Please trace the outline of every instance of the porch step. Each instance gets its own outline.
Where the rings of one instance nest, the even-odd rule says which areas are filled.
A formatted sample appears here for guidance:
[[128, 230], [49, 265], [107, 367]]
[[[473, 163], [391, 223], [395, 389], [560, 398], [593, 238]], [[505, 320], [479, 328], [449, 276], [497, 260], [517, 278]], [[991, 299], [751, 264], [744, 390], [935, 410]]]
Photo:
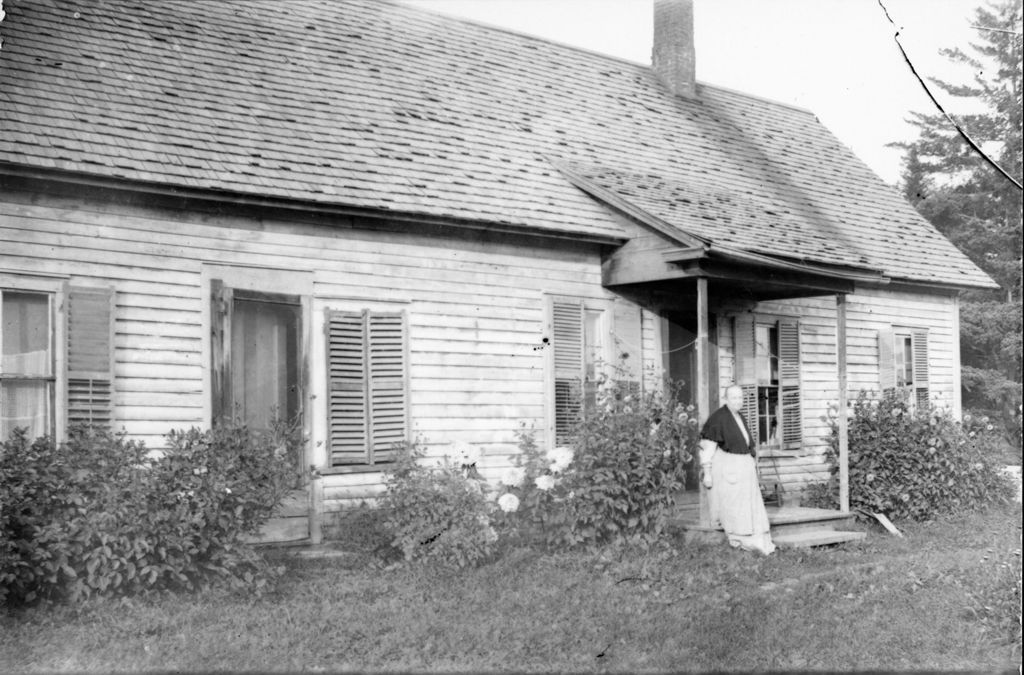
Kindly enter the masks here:
[[776, 546], [783, 548], [803, 548], [832, 545], [863, 540], [868, 536], [865, 532], [843, 531], [828, 529], [820, 529], [818, 530], [805, 530], [772, 535], [772, 539]]
[[[844, 513], [833, 510], [802, 507], [773, 507], [766, 508], [770, 524], [772, 540], [778, 545], [796, 547], [822, 546], [866, 539], [866, 532], [851, 531], [856, 517], [854, 513]], [[670, 520], [669, 527], [681, 532], [686, 542], [699, 541], [714, 543], [727, 541], [726, 535], [720, 527], [700, 526], [697, 513], [684, 513]]]
[[803, 507], [768, 507], [767, 513], [771, 527], [771, 533], [773, 537], [807, 531], [834, 530], [842, 530], [852, 527], [856, 519], [856, 515], [852, 513], [844, 513], [834, 510]]

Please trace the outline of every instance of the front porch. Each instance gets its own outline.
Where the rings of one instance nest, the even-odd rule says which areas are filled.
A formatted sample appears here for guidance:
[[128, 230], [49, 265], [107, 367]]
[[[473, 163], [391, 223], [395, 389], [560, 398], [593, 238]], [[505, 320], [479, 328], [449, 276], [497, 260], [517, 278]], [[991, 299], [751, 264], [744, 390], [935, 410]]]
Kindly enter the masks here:
[[[773, 541], [779, 548], [792, 548], [826, 546], [864, 540], [868, 533], [854, 529], [855, 514], [836, 510], [815, 508], [766, 505]], [[713, 543], [724, 543], [727, 539], [721, 527], [701, 525], [699, 494], [695, 491], [686, 491], [677, 496], [676, 510], [668, 524], [668, 528], [682, 534], [685, 542], [699, 541]]]

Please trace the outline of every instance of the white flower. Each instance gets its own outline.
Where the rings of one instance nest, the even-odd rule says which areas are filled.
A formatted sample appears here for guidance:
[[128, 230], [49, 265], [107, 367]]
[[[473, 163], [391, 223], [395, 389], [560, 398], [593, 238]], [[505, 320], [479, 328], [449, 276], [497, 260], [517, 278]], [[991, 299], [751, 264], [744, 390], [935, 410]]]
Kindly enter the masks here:
[[454, 462], [460, 465], [467, 466], [475, 465], [480, 460], [481, 452], [479, 448], [468, 443], [459, 441], [454, 443], [453, 442], [452, 455]]
[[525, 472], [523, 468], [519, 467], [510, 467], [504, 474], [500, 480], [500, 483], [509, 487], [519, 487], [522, 483], [525, 477]]
[[573, 451], [570, 447], [560, 446], [554, 448], [548, 452], [548, 459], [551, 463], [550, 470], [555, 473], [561, 472], [568, 468], [573, 459]]
[[498, 498], [498, 505], [501, 510], [507, 513], [509, 513], [517, 511], [519, 507], [519, 499], [513, 493], [507, 493]]
[[229, 487], [225, 487], [225, 490], [226, 494], [232, 494], [232, 492], [230, 488]]
[[536, 486], [539, 490], [546, 491], [552, 489], [555, 485], [555, 480], [553, 476], [547, 475], [541, 475], [536, 478]]

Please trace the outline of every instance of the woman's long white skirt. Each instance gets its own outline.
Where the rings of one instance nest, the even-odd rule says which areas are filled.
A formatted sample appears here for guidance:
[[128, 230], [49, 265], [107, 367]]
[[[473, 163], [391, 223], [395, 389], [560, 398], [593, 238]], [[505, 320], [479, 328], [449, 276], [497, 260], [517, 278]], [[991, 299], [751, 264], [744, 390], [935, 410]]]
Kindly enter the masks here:
[[767, 555], [776, 550], [770, 536], [770, 525], [761, 495], [756, 472], [755, 460], [751, 455], [726, 453], [720, 449], [714, 455], [712, 462], [712, 486], [708, 494], [711, 522], [722, 526], [732, 546], [761, 552]]

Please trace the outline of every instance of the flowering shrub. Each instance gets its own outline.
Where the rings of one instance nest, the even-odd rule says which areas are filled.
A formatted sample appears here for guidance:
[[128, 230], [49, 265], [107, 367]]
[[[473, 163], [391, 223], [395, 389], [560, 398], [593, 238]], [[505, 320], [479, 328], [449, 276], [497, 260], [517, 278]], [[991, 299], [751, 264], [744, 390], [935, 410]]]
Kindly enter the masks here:
[[385, 524], [393, 536], [393, 544], [402, 551], [406, 560], [436, 563], [451, 567], [463, 567], [479, 563], [493, 552], [498, 537], [490, 518], [491, 505], [485, 498], [482, 481], [476, 478], [475, 466], [480, 454], [469, 446], [457, 446], [453, 457], [445, 457], [438, 466], [428, 466], [422, 461], [423, 449], [411, 444], [405, 444], [396, 449], [397, 460], [393, 470], [387, 477], [387, 487], [381, 505], [387, 514]]
[[[860, 392], [849, 418], [849, 479], [851, 508], [883, 513], [893, 520], [904, 519], [923, 520], [942, 513], [1009, 501], [1013, 495], [1013, 488], [1009, 480], [999, 473], [999, 468], [986, 448], [988, 429], [969, 425], [965, 428], [951, 418], [948, 412], [929, 406], [921, 406], [911, 409], [905, 398], [897, 392], [886, 393], [881, 399], [875, 399], [866, 392]], [[838, 451], [837, 428], [833, 420], [829, 458], [833, 462], [831, 486], [833, 492], [838, 483], [838, 467], [835, 463]]]
[[536, 532], [550, 548], [609, 543], [633, 543], [647, 546], [661, 534], [667, 516], [674, 503], [674, 494], [682, 487], [686, 467], [697, 447], [699, 429], [694, 407], [678, 405], [669, 393], [634, 394], [621, 384], [611, 384], [600, 391], [595, 408], [586, 412], [575, 430], [573, 447], [556, 447], [542, 454], [530, 433], [521, 433], [519, 457], [522, 479], [516, 473], [504, 486], [507, 495], [515, 495], [522, 504], [518, 525]]
[[257, 552], [239, 542], [240, 535], [255, 532], [281, 500], [293, 481], [292, 467], [279, 437], [251, 434], [244, 426], [228, 426], [209, 432], [173, 432], [169, 437], [170, 448], [160, 457], [151, 461], [143, 445], [102, 429], [82, 427], [70, 430], [67, 442], [59, 445], [44, 437], [32, 442], [19, 430], [0, 446], [0, 598], [12, 603], [31, 602], [37, 598], [78, 600], [97, 595], [114, 595], [166, 588], [201, 589], [220, 579], [232, 585], [261, 587], [276, 575]]
[[[1021, 454], [1019, 412], [1015, 421], [1008, 415], [989, 414], [984, 411], [967, 411], [963, 416], [963, 426], [964, 430], [981, 451], [995, 462], [1003, 464], [1021, 464]], [[1004, 422], [1008, 417], [1015, 428], [1007, 428]]]

